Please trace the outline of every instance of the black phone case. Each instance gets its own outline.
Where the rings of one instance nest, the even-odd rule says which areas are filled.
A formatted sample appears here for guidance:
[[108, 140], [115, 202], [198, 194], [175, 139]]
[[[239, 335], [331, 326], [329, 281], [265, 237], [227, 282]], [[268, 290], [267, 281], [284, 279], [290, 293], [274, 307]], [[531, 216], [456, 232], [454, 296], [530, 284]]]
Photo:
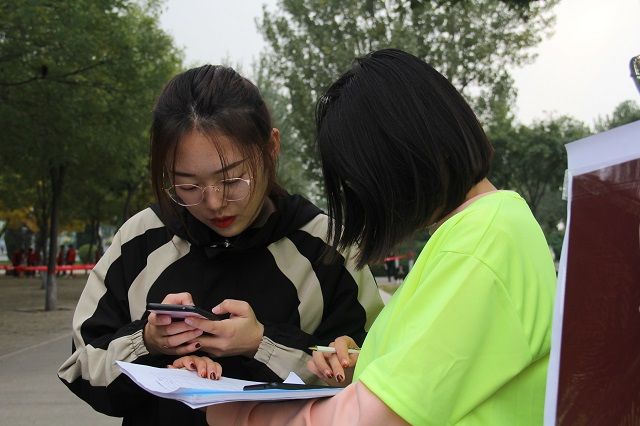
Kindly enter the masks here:
[[209, 311], [190, 305], [181, 305], [169, 304], [153, 303], [147, 303], [147, 311], [164, 312], [176, 318], [183, 318], [189, 316], [198, 315], [210, 320], [221, 320], [223, 318]]

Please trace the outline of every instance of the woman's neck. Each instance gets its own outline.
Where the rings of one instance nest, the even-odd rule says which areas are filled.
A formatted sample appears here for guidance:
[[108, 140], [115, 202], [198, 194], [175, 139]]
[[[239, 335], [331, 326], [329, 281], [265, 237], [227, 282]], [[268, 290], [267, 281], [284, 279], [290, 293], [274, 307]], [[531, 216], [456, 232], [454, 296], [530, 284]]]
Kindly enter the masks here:
[[466, 195], [463, 203], [440, 220], [427, 227], [428, 232], [431, 235], [450, 217], [463, 210], [478, 199], [484, 196], [497, 191], [497, 189], [486, 177], [470, 189]]
[[485, 178], [472, 187], [465, 197], [465, 203], [472, 200], [476, 197], [489, 193], [497, 191], [497, 188], [486, 178]]
[[264, 225], [269, 217], [276, 211], [276, 207], [274, 202], [267, 196], [264, 201], [263, 205], [259, 213], [256, 218], [252, 223], [251, 227], [260, 227]]

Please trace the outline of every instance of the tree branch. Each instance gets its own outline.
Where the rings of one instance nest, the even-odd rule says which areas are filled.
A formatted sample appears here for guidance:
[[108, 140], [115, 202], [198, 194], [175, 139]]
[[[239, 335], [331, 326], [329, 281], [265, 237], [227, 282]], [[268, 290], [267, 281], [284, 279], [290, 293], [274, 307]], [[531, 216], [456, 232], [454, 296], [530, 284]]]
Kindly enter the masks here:
[[[37, 80], [49, 80], [63, 83], [68, 81], [60, 80], [71, 76], [77, 75], [97, 67], [108, 63], [108, 60], [102, 60], [97, 62], [75, 70], [53, 77], [48, 77], [46, 72], [41, 71], [47, 68], [44, 64], [39, 71], [40, 71], [37, 75], [21, 81], [11, 82], [0, 82], [0, 86], [5, 87], [18, 86], [30, 83]], [[78, 83], [74, 82], [70, 81], [72, 83]]]

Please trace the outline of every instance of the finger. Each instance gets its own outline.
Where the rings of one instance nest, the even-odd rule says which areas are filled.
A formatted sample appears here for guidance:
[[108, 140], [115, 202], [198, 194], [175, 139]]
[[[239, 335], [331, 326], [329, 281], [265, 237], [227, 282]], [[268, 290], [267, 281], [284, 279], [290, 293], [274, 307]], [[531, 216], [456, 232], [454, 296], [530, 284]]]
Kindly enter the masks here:
[[[343, 368], [339, 359], [337, 353], [332, 354], [324, 353], [323, 354], [329, 364], [336, 381], [341, 384], [345, 377]], [[329, 343], [329, 347], [335, 347], [336, 341]]]
[[207, 360], [206, 361], [206, 372], [205, 377], [208, 377], [209, 379], [216, 380], [220, 379], [222, 370], [222, 368], [220, 364], [214, 361], [207, 357], [203, 359]]
[[209, 367], [209, 363], [210, 363], [214, 362], [207, 357], [194, 357], [194, 361], [196, 366], [198, 375], [203, 378], [205, 378], [209, 377], [209, 373], [208, 371]]
[[193, 353], [197, 351], [200, 347], [198, 342], [191, 342], [171, 349], [171, 353], [177, 355], [185, 355]]
[[201, 318], [193, 317], [188, 317], [183, 321], [191, 327], [197, 329], [202, 330], [210, 334], [219, 334], [220, 328], [220, 323], [223, 321], [213, 321]]
[[220, 363], [214, 362], [214, 375], [213, 379], [215, 380], [219, 380], [222, 376], [222, 366]]
[[338, 383], [342, 383], [344, 381], [345, 377], [344, 369], [339, 359], [335, 354], [330, 354], [332, 355], [328, 360], [332, 370], [335, 378]]
[[233, 316], [237, 316], [246, 317], [255, 316], [252, 309], [249, 304], [245, 301], [238, 300], [232, 299], [225, 299], [225, 300], [213, 308], [212, 312], [216, 314], [221, 315], [228, 313]]
[[[312, 359], [307, 362], [307, 366], [310, 371], [317, 377], [322, 380], [326, 384], [331, 386], [335, 386], [336, 381], [332, 378], [330, 378], [326, 377], [324, 373], [318, 369], [318, 368], [313, 359]], [[332, 371], [328, 370], [330, 375], [333, 377]]]
[[161, 315], [154, 313], [150, 313], [148, 320], [149, 323], [155, 326], [160, 326], [167, 325], [171, 324], [172, 320], [170, 316], [168, 315]]
[[[195, 330], [188, 331], [178, 334], [167, 336], [160, 339], [163, 346], [167, 348], [175, 348], [193, 340], [203, 334], [202, 330], [195, 329]], [[199, 348], [199, 342], [193, 342], [194, 345], [197, 344]]]
[[202, 336], [197, 339], [201, 344], [202, 350], [212, 355], [217, 357], [224, 356], [226, 351], [230, 348], [230, 343], [228, 338], [220, 337], [207, 334]]
[[337, 357], [343, 368], [346, 368], [350, 366], [350, 359], [348, 349], [353, 348], [358, 348], [354, 341], [350, 337], [346, 336], [340, 336], [332, 343], [335, 348]]
[[161, 327], [160, 329], [162, 335], [166, 336], [178, 334], [183, 332], [195, 330], [196, 328], [188, 324], [183, 321], [173, 321], [170, 325]]
[[317, 367], [312, 357], [307, 363], [307, 369], [313, 373], [316, 376], [320, 378], [324, 378], [324, 376]]
[[176, 359], [171, 365], [171, 367], [176, 368], [184, 368], [193, 371], [196, 369], [196, 365], [194, 362], [194, 356], [183, 356], [183, 357]]
[[327, 358], [326, 358], [324, 353], [316, 351], [313, 351], [312, 358], [314, 363], [319, 373], [317, 377], [323, 377], [327, 379], [332, 379], [334, 376], [333, 371], [331, 367], [327, 362]]
[[190, 305], [194, 305], [193, 300], [191, 294], [187, 292], [182, 292], [184, 293], [180, 293], [170, 294], [166, 295], [162, 302], [164, 304], [169, 304]]

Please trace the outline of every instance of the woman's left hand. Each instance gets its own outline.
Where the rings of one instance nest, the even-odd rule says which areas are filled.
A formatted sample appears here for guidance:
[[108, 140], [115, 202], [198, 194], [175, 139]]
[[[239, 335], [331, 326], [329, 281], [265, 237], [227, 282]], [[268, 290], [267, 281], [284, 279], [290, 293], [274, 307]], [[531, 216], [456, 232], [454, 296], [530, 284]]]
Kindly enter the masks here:
[[312, 355], [312, 359], [308, 361], [307, 368], [318, 377], [326, 383], [333, 386], [340, 386], [344, 387], [350, 384], [352, 380], [354, 369], [358, 359], [358, 354], [351, 354], [347, 351], [351, 348], [358, 348], [356, 342], [350, 336], [341, 336], [328, 345], [336, 349], [336, 353], [330, 353], [314, 351]]
[[244, 301], [227, 299], [211, 310], [214, 313], [220, 315], [230, 313], [230, 319], [214, 321], [193, 317], [186, 318], [185, 322], [190, 325], [206, 332], [194, 340], [200, 343], [201, 350], [218, 357], [241, 355], [249, 357], [253, 357], [257, 351], [264, 333], [264, 327], [257, 319], [250, 305]]
[[219, 380], [222, 375], [222, 368], [220, 364], [205, 356], [188, 355], [177, 359], [170, 365], [166, 366], [169, 368], [183, 368], [191, 371], [195, 371], [201, 378], [209, 378], [213, 380]]

